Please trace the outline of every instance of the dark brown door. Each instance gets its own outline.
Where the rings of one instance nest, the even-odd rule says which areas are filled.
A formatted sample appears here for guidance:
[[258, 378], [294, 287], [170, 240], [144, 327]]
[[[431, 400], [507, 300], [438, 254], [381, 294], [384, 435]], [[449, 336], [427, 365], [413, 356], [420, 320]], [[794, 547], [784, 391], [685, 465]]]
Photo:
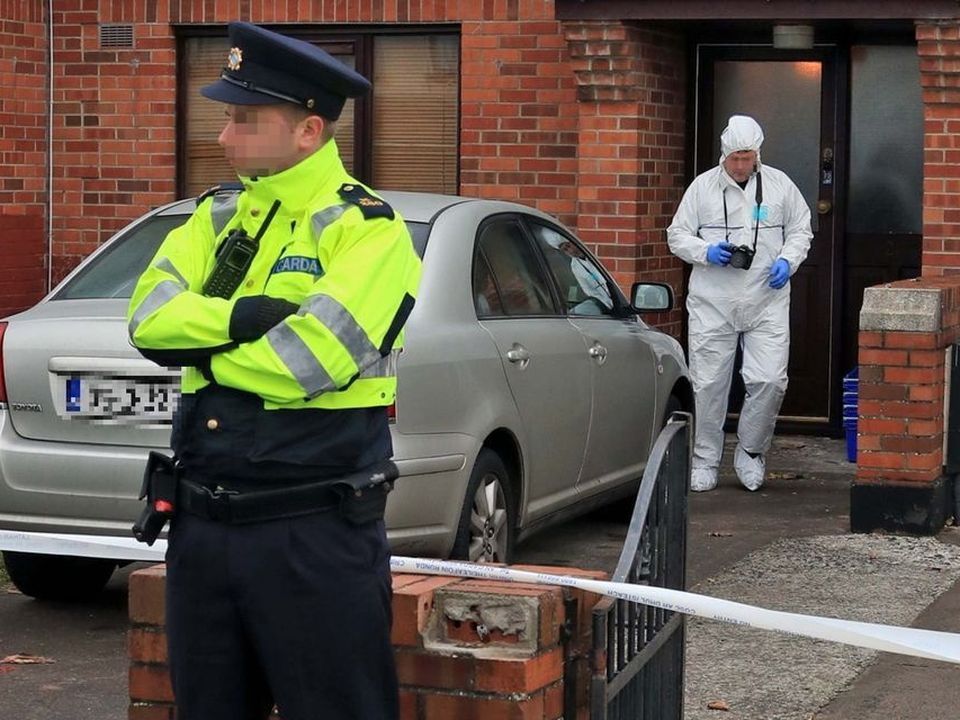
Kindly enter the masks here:
[[853, 45], [849, 52], [849, 137], [848, 190], [844, 228], [844, 277], [842, 334], [840, 348], [842, 369], [853, 368], [857, 362], [859, 314], [865, 287], [920, 275], [921, 270], [923, 174], [923, 107], [920, 82], [919, 61], [915, 44]]
[[[699, 111], [696, 142], [697, 174], [717, 164], [719, 157], [719, 136], [731, 114], [745, 114], [754, 117], [764, 129], [765, 139], [761, 151], [761, 162], [786, 172], [797, 185], [811, 208], [814, 237], [808, 258], [791, 279], [791, 346], [788, 391], [781, 410], [780, 426], [797, 424], [822, 429], [834, 424], [836, 404], [832, 399], [838, 365], [835, 352], [839, 331], [838, 298], [840, 255], [836, 250], [838, 191], [843, 185], [843, 147], [837, 145], [837, 56], [835, 50], [817, 48], [805, 51], [785, 51], [766, 48], [700, 46], [699, 57], [698, 101]], [[738, 411], [743, 391], [737, 374], [730, 411]]]

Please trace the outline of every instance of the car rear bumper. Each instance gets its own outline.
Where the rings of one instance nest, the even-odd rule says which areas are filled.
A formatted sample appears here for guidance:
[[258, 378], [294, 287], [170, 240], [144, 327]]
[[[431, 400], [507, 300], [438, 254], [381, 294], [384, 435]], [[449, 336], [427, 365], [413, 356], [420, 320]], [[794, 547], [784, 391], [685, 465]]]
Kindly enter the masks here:
[[[73, 444], [29, 440], [19, 437], [13, 430], [6, 412], [0, 409], [0, 531], [10, 531], [26, 538], [31, 532], [46, 535], [62, 533], [105, 538], [131, 538], [131, 527], [143, 507], [138, 497], [148, 450], [121, 446]], [[395, 551], [424, 556], [446, 556], [452, 547], [470, 470], [479, 448], [472, 437], [460, 434], [408, 435], [394, 434], [395, 461], [401, 473], [388, 502], [386, 521], [391, 544]]]

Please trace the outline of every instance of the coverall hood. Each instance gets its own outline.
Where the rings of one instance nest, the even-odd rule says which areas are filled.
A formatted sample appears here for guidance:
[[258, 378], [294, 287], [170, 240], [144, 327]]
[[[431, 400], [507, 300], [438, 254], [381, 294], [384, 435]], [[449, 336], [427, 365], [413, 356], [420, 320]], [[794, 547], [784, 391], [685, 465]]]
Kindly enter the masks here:
[[743, 115], [735, 115], [730, 117], [727, 127], [721, 132], [721, 163], [731, 153], [741, 151], [752, 150], [757, 153], [757, 165], [760, 166], [760, 148], [764, 139], [764, 135], [760, 126], [753, 118]]

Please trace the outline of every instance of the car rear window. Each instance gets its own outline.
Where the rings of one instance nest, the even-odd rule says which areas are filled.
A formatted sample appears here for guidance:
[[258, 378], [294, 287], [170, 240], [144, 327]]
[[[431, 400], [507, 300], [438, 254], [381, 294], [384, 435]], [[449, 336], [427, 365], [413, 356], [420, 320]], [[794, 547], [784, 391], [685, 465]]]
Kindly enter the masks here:
[[415, 250], [421, 259], [423, 258], [431, 226], [427, 223], [406, 221], [407, 226], [411, 236]]
[[53, 300], [115, 298], [127, 298], [131, 296], [138, 277], [145, 269], [168, 233], [185, 222], [190, 215], [157, 215], [150, 217], [113, 241], [109, 246], [59, 290]]
[[[157, 215], [149, 218], [115, 240], [110, 245], [57, 292], [53, 300], [120, 298], [130, 298], [138, 278], [146, 268], [168, 233], [188, 220], [189, 215]], [[416, 252], [422, 259], [426, 246], [430, 228], [428, 223], [407, 222]]]

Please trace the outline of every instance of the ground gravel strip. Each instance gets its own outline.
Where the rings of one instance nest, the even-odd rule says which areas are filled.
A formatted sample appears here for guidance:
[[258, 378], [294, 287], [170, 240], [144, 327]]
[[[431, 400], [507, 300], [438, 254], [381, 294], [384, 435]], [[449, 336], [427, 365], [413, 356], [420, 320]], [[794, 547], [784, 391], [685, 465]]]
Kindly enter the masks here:
[[[960, 548], [929, 538], [876, 535], [840, 535], [782, 540], [765, 547], [691, 589], [695, 592], [776, 610], [870, 622], [908, 626], [925, 607], [960, 578]], [[688, 619], [685, 682], [685, 720], [805, 720], [831, 700], [878, 656], [876, 651], [692, 617]], [[725, 703], [729, 711], [708, 710], [709, 703]]]

